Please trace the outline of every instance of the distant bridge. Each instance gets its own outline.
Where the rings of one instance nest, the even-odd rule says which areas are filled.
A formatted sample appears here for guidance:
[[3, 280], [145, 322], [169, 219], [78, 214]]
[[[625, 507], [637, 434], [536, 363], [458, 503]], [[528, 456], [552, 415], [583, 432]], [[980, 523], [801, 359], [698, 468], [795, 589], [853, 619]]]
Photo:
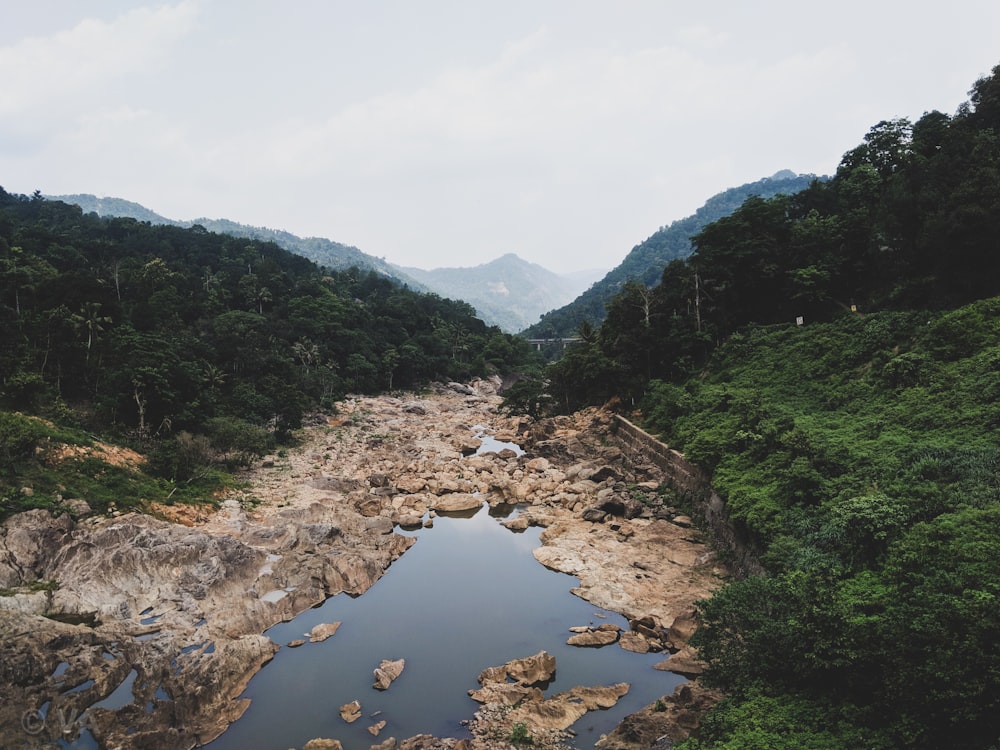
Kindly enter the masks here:
[[581, 342], [583, 339], [579, 337], [572, 337], [568, 338], [550, 338], [528, 339], [528, 342], [533, 345], [536, 351], [541, 351], [543, 347], [558, 344], [564, 349], [571, 344]]

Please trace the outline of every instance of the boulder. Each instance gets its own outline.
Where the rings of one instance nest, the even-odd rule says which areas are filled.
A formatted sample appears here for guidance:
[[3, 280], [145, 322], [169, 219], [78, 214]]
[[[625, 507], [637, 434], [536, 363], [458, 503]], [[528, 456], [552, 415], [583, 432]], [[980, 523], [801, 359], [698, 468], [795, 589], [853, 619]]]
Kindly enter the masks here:
[[644, 636], [634, 631], [621, 633], [619, 640], [619, 645], [625, 650], [636, 653], [648, 653], [650, 650], [650, 645]]
[[352, 723], [361, 717], [361, 703], [357, 700], [352, 701], [352, 702], [342, 705], [339, 712], [343, 720], [348, 723]]
[[490, 683], [504, 683], [511, 680], [522, 686], [533, 686], [549, 682], [554, 678], [556, 670], [556, 658], [543, 650], [533, 656], [512, 660], [498, 667], [491, 667], [482, 671], [478, 677], [479, 683], [483, 685]]
[[388, 487], [390, 484], [390, 479], [385, 473], [374, 473], [369, 476], [368, 481], [370, 487], [375, 488]]
[[397, 521], [400, 527], [411, 529], [420, 527], [423, 523], [423, 516], [415, 513], [406, 513], [398, 516], [398, 520]]
[[339, 620], [331, 623], [322, 623], [313, 627], [308, 634], [310, 643], [322, 642], [335, 634], [342, 623]]
[[393, 525], [392, 520], [383, 516], [377, 516], [366, 519], [365, 524], [365, 529], [377, 534], [391, 534], [393, 530]]
[[695, 676], [704, 672], [705, 664], [698, 657], [695, 649], [689, 645], [685, 644], [680, 650], [672, 654], [666, 659], [654, 665], [654, 669], [662, 671], [667, 671], [686, 676]]
[[544, 695], [540, 688], [505, 682], [487, 682], [479, 689], [468, 691], [469, 696], [474, 700], [483, 704], [493, 704], [509, 706], [517, 705], [527, 701], [540, 701], [544, 699]]
[[471, 456], [477, 453], [483, 442], [477, 438], [458, 439], [454, 444], [455, 448], [464, 456]]
[[427, 479], [417, 476], [404, 476], [397, 478], [395, 484], [396, 488], [402, 493], [409, 494], [414, 494], [422, 492], [427, 488]]
[[530, 471], [542, 473], [548, 471], [551, 465], [548, 459], [541, 457], [536, 457], [528, 461], [524, 467]]
[[343, 750], [343, 746], [339, 740], [323, 738], [317, 738], [308, 741], [303, 747], [303, 750]]
[[706, 689], [694, 681], [677, 686], [671, 694], [660, 699], [656, 703], [628, 716], [610, 733], [599, 740], [595, 745], [596, 750], [664, 750], [687, 739], [699, 727], [701, 717], [722, 698], [720, 693]]
[[511, 723], [523, 722], [533, 730], [565, 730], [591, 710], [606, 709], [615, 705], [621, 697], [628, 693], [630, 686], [627, 682], [609, 686], [575, 687], [543, 701], [528, 702], [512, 710], [508, 716]]
[[676, 616], [670, 626], [668, 635], [669, 639], [675, 643], [686, 643], [697, 630], [700, 624], [697, 612], [694, 608], [690, 608]]
[[619, 631], [617, 627], [605, 628], [602, 626], [601, 628], [589, 629], [585, 632], [579, 633], [570, 637], [566, 642], [569, 645], [581, 647], [600, 647], [614, 643], [619, 639]]
[[373, 687], [379, 690], [387, 690], [391, 683], [400, 676], [405, 666], [405, 659], [391, 660], [383, 659], [373, 673], [375, 680]]
[[518, 516], [506, 520], [501, 523], [507, 529], [518, 532], [524, 531], [529, 527], [530, 523], [528, 516], [520, 513]]
[[431, 508], [437, 512], [459, 512], [473, 510], [482, 507], [484, 500], [480, 497], [467, 493], [455, 492], [431, 500]]
[[644, 507], [641, 501], [631, 495], [612, 492], [603, 498], [599, 497], [602, 501], [598, 507], [602, 510], [609, 514], [627, 519], [639, 517], [644, 512]]
[[380, 734], [381, 730], [386, 726], [386, 720], [381, 720], [367, 728], [369, 733], [376, 737]]

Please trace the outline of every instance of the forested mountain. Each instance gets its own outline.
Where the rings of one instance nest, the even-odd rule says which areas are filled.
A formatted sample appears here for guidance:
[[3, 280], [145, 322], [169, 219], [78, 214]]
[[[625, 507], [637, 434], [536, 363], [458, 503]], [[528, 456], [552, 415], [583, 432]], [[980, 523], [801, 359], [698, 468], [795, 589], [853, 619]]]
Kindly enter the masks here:
[[193, 220], [181, 221], [167, 218], [137, 203], [120, 198], [108, 197], [100, 198], [91, 194], [74, 194], [70, 195], [51, 196], [47, 198], [80, 206], [85, 213], [95, 213], [103, 217], [132, 218], [154, 224], [164, 224], [178, 227], [189, 228], [197, 225], [213, 232], [265, 242], [272, 242], [288, 251], [307, 258], [322, 266], [336, 270], [355, 268], [374, 271], [379, 274], [398, 281], [417, 291], [432, 291], [385, 261], [365, 253], [357, 248], [327, 239], [315, 237], [303, 238], [286, 231], [241, 224], [225, 219], [198, 218]]
[[415, 291], [428, 292], [469, 303], [486, 323], [511, 333], [519, 331], [537, 320], [542, 313], [571, 300], [593, 280], [589, 276], [559, 275], [509, 254], [489, 263], [474, 267], [425, 270], [398, 266], [349, 246], [328, 239], [315, 237], [302, 238], [286, 231], [240, 224], [229, 220], [201, 218], [189, 221], [178, 221], [164, 217], [137, 203], [119, 198], [99, 198], [91, 194], [58, 195], [51, 198], [80, 206], [84, 212], [113, 217], [127, 217], [147, 222], [188, 228], [197, 225], [214, 232], [261, 241], [273, 242], [283, 248], [331, 269], [342, 270], [353, 267], [368, 269], [406, 285]]
[[525, 330], [524, 335], [531, 338], [559, 338], [575, 336], [583, 322], [596, 326], [606, 318], [606, 305], [630, 280], [650, 287], [657, 285], [664, 268], [670, 261], [688, 257], [694, 249], [690, 239], [706, 225], [733, 212], [751, 195], [767, 198], [779, 194], [793, 194], [805, 188], [817, 177], [813, 175], [797, 175], [789, 170], [783, 170], [770, 177], [728, 189], [710, 198], [694, 214], [663, 227], [630, 251], [621, 264], [567, 305], [550, 310], [536, 323]]
[[513, 254], [507, 254], [491, 262], [473, 267], [440, 268], [427, 271], [414, 268], [399, 269], [405, 274], [445, 297], [463, 300], [472, 305], [484, 320], [508, 332], [520, 331], [536, 321], [542, 313], [573, 299], [587, 286], [586, 277], [582, 281], [554, 273], [536, 264], [530, 263]]
[[[102, 218], [62, 202], [9, 194], [0, 189], [0, 409], [18, 409], [20, 415], [0, 410], [0, 513], [51, 500], [61, 482], [32, 460], [49, 427], [27, 415], [33, 415], [132, 443], [151, 453], [162, 478], [191, 480], [205, 457], [214, 456], [229, 464], [234, 455], [252, 455], [287, 437], [309, 411], [333, 406], [345, 393], [416, 387], [433, 379], [460, 379], [527, 366], [534, 356], [526, 342], [483, 324], [468, 304], [414, 292], [370, 270], [323, 268], [274, 244], [213, 233], [198, 225], [188, 229], [121, 218]], [[36, 470], [32, 500], [16, 492], [25, 471]]]
[[914, 123], [901, 118], [878, 123], [844, 156], [833, 178], [791, 195], [748, 198], [735, 212], [702, 228], [693, 238], [694, 254], [668, 263], [656, 287], [630, 282], [611, 303], [606, 321], [547, 370], [545, 380], [521, 386], [509, 396], [508, 407], [573, 409], [615, 398], [640, 409], [636, 417], [709, 473], [741, 535], [768, 573], [729, 583], [701, 606], [702, 627], [695, 638], [710, 667], [703, 678], [729, 694], [682, 750], [754, 748], [929, 748], [996, 749], [1000, 731], [1000, 296], [1000, 70], [997, 65], [953, 116], [931, 110]]

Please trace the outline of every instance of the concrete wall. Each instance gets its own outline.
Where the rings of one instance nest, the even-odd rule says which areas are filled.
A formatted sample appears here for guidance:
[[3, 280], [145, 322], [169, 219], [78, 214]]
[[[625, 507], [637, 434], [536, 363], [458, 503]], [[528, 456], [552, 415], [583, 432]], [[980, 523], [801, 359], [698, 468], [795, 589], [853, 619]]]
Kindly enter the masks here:
[[755, 549], [734, 526], [729, 517], [723, 500], [712, 487], [707, 477], [701, 469], [684, 458], [683, 454], [671, 448], [620, 415], [614, 415], [613, 433], [625, 456], [634, 464], [653, 464], [664, 472], [667, 484], [677, 493], [685, 504], [691, 506], [699, 521], [711, 535], [716, 546], [730, 554], [729, 564], [734, 574], [744, 576], [760, 574], [764, 572]]

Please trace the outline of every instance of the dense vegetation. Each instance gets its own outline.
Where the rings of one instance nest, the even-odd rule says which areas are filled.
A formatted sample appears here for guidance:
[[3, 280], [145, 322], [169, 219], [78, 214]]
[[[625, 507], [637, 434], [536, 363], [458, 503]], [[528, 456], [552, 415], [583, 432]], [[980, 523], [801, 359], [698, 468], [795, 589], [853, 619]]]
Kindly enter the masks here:
[[286, 231], [257, 226], [251, 226], [225, 219], [211, 219], [206, 217], [181, 221], [167, 218], [137, 203], [119, 198], [100, 197], [90, 194], [73, 194], [52, 197], [52, 199], [80, 206], [84, 213], [95, 213], [103, 217], [131, 218], [152, 224], [162, 224], [186, 228], [198, 225], [212, 232], [245, 238], [254, 242], [271, 242], [295, 254], [303, 256], [328, 269], [345, 271], [354, 268], [364, 271], [373, 270], [378, 274], [395, 280], [417, 291], [431, 291], [385, 260], [368, 254], [355, 247], [324, 238], [314, 237], [303, 238]]
[[953, 116], [931, 111], [914, 123], [900, 119], [878, 123], [843, 160], [835, 176], [788, 197], [754, 198], [694, 236], [695, 254], [667, 265], [656, 288], [629, 283], [611, 304], [600, 328], [582, 328], [583, 340], [548, 370], [548, 391], [526, 385], [516, 394], [525, 407], [570, 409], [615, 397], [640, 408], [646, 424], [709, 471], [738, 528], [759, 554], [768, 574], [731, 582], [700, 606], [704, 625], [696, 637], [710, 667], [705, 679], [730, 694], [685, 749], [756, 748], [1000, 748], [1000, 296], [1000, 66], [973, 86], [968, 102]]
[[623, 288], [629, 282], [635, 282], [650, 288], [657, 285], [664, 266], [671, 261], [688, 257], [693, 251], [692, 236], [709, 224], [733, 212], [750, 196], [771, 197], [775, 195], [796, 193], [805, 188], [816, 178], [812, 175], [797, 175], [790, 171], [783, 170], [770, 177], [728, 189], [712, 197], [691, 216], [678, 220], [660, 229], [632, 249], [620, 264], [571, 303], [544, 314], [538, 322], [525, 330], [522, 334], [529, 338], [563, 338], [575, 336], [581, 325], [597, 326], [606, 318], [606, 306]]
[[[416, 387], [433, 379], [462, 379], [525, 365], [533, 356], [527, 343], [482, 324], [467, 304], [416, 293], [370, 271], [326, 269], [271, 244], [211, 233], [201, 227], [155, 226], [129, 218], [103, 219], [61, 202], [0, 192], [0, 409], [0, 513], [51, 503], [56, 494], [94, 499], [94, 445], [97, 435], [127, 442], [150, 454], [149, 477], [122, 469], [120, 503], [206, 492], [219, 477], [207, 468], [231, 468], [287, 439], [307, 412], [332, 408], [344, 394]], [[54, 442], [90, 447], [68, 466], [54, 471], [42, 448]], [[97, 493], [99, 506], [108, 504], [111, 492]]]

